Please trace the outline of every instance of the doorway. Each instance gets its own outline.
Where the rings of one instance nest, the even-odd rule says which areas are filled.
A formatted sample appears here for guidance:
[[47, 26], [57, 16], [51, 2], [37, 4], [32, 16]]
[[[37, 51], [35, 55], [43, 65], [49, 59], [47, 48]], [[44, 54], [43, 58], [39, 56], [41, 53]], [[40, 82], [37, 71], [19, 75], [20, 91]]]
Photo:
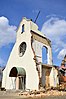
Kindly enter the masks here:
[[19, 76], [19, 89], [25, 90], [26, 78], [25, 76]]
[[14, 81], [13, 86], [17, 86], [14, 88], [17, 90], [21, 89], [19, 90], [25, 90], [26, 86], [26, 72], [24, 68], [18, 67], [13, 67], [10, 72], [9, 77], [14, 78], [15, 76], [15, 83]]
[[49, 70], [47, 68], [46, 72], [45, 77], [46, 75], [46, 80], [45, 85], [46, 83], [46, 88], [50, 86], [49, 78], [50, 74]]

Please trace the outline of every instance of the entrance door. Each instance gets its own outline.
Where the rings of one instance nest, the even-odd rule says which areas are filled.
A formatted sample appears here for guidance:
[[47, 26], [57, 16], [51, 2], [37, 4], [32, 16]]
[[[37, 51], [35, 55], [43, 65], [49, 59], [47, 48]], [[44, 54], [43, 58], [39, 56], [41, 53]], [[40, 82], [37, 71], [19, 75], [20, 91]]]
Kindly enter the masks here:
[[25, 90], [25, 89], [26, 77], [25, 76], [21, 76], [20, 78], [19, 76], [19, 89]]
[[15, 84], [16, 88], [15, 86], [16, 90], [23, 89], [21, 90], [25, 90], [26, 82], [26, 72], [24, 68], [18, 67], [13, 67], [10, 72], [9, 77], [13, 78], [14, 76], [16, 78], [15, 82], [17, 83], [13, 83], [12, 86], [14, 86]]

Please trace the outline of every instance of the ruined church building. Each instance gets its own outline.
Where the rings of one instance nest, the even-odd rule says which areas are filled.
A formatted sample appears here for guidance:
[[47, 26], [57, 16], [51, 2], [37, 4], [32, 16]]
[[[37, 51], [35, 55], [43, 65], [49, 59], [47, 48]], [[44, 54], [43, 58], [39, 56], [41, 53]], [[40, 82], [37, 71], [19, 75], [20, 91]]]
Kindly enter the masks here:
[[[52, 56], [51, 41], [43, 34], [38, 30], [38, 26], [35, 23], [28, 19], [24, 18], [23, 17], [22, 21], [21, 21], [17, 31], [16, 41], [9, 58], [6, 66], [3, 72], [2, 87], [6, 89], [11, 89], [20, 90], [18, 89], [25, 90], [29, 89], [32, 90], [39, 90], [40, 87], [52, 87], [50, 86], [56, 87], [59, 82], [58, 83], [58, 79], [57, 75], [58, 75], [57, 71], [52, 65]], [[44, 54], [42, 54], [42, 48], [45, 47], [47, 51], [47, 64], [43, 64], [42, 62], [42, 58]]]

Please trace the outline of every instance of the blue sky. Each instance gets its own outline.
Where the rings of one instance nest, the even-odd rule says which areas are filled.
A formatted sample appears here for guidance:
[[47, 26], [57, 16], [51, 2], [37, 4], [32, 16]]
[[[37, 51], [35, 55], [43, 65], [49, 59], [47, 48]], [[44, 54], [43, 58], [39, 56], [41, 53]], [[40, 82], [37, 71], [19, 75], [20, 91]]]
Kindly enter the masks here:
[[39, 11], [40, 11], [40, 14], [37, 20], [37, 22], [36, 22], [39, 27], [39, 30], [43, 32], [52, 42], [52, 46], [53, 60], [53, 64], [60, 66], [61, 62], [61, 61], [66, 53], [66, 0], [0, 0], [0, 66], [6, 66], [7, 61], [11, 51], [16, 39], [16, 31], [22, 18], [22, 17], [26, 17], [33, 20], [34, 22], [35, 20], [35, 19]]

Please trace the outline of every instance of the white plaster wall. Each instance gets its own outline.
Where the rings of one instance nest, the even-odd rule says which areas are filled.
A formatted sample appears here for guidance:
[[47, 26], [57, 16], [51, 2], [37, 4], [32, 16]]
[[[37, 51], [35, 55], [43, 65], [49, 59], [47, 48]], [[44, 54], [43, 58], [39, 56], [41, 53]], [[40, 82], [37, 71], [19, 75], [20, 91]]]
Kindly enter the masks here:
[[6, 81], [7, 69], [5, 68], [3, 72], [2, 83], [2, 87], [4, 87], [4, 89], [6, 85]]
[[[15, 79], [13, 77], [9, 77], [10, 70], [14, 67], [21, 67], [25, 69], [26, 73], [26, 89], [31, 89], [31, 90], [35, 89], [38, 90], [39, 79], [38, 78], [38, 74], [36, 70], [36, 65], [34, 59], [33, 61], [34, 56], [33, 52], [31, 48], [31, 40], [30, 25], [30, 21], [23, 20], [20, 24], [20, 26], [17, 32], [17, 39], [15, 44], [11, 53], [5, 69], [3, 73], [3, 76], [2, 87], [5, 87], [7, 89], [13, 89], [14, 84], [13, 86], [12, 81], [13, 80]], [[21, 57], [19, 55], [19, 45], [23, 42], [25, 41], [27, 44], [27, 46], [25, 54]], [[25, 24], [25, 32], [21, 34], [21, 30], [22, 24]]]
[[35, 40], [33, 40], [33, 49], [34, 49], [37, 61], [37, 63], [39, 63], [38, 67], [40, 72], [40, 78], [42, 74], [42, 65], [41, 67], [42, 59], [42, 43]]
[[[43, 57], [42, 52], [42, 47], [44, 46], [48, 49], [46, 55], [47, 53], [47, 64], [53, 65], [52, 64], [52, 51], [50, 46], [46, 46], [48, 45], [42, 43], [35, 40], [33, 42], [33, 46], [36, 56], [39, 56], [37, 57], [36, 57], [39, 64], [40, 61], [42, 64], [42, 55]], [[44, 76], [42, 73], [42, 67], [43, 66], [39, 65], [40, 73], [40, 77]], [[45, 82], [45, 80], [44, 80], [41, 82]], [[43, 78], [45, 79], [45, 77]], [[43, 72], [44, 74], [44, 71]]]
[[53, 73], [53, 67], [51, 70], [49, 80], [50, 78], [50, 86], [53, 87], [54, 86], [54, 82]]
[[59, 85], [59, 80], [57, 74], [58, 76], [58, 72], [56, 68], [53, 69], [53, 73], [54, 83], [54, 87], [57, 87], [58, 83]]
[[58, 73], [57, 69], [54, 68], [56, 67], [52, 67], [50, 75], [50, 86], [57, 87], [57, 86], [59, 83], [59, 79], [57, 75], [58, 75]]
[[[47, 64], [52, 65], [52, 51], [51, 47], [44, 44], [42, 45], [45, 46], [47, 49]], [[50, 86], [54, 86], [54, 82], [53, 73], [53, 67], [50, 72], [49, 81], [50, 79]], [[44, 78], [45, 78], [45, 77], [44, 76]]]
[[36, 56], [37, 60], [39, 60], [39, 62], [42, 62], [42, 46], [41, 42], [36, 41], [38, 40], [33, 40], [33, 46]]
[[48, 57], [48, 64], [52, 65], [52, 50], [50, 46], [46, 47], [48, 48], [47, 59]]

